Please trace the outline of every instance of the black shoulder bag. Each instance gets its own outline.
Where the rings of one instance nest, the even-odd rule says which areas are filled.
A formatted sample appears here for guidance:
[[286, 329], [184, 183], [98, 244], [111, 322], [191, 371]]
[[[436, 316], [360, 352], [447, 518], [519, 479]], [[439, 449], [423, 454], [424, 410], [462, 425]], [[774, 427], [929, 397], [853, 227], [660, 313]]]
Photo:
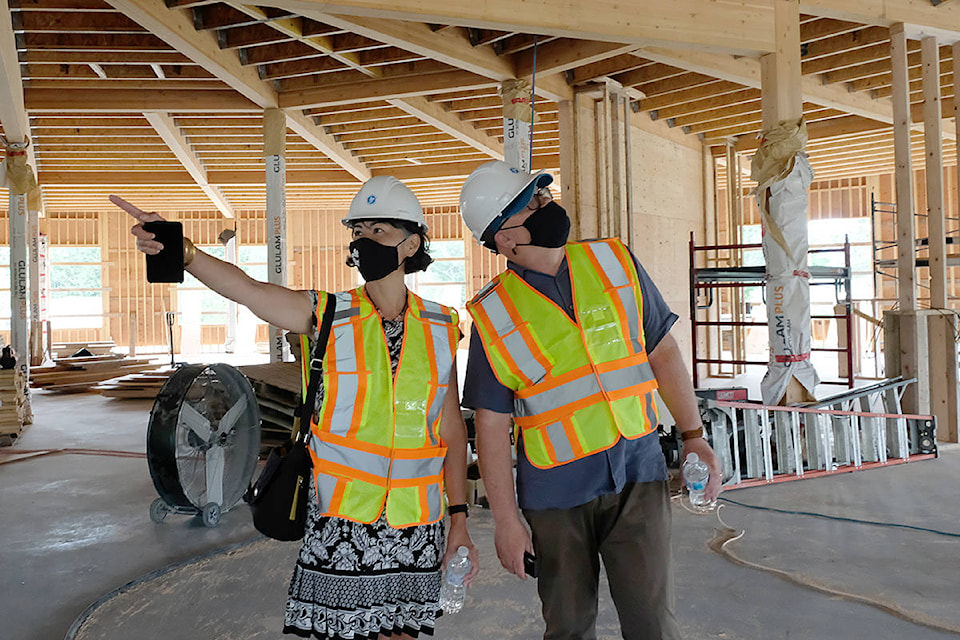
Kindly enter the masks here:
[[307, 392], [294, 418], [294, 436], [283, 444], [271, 450], [263, 470], [257, 480], [245, 493], [244, 499], [250, 506], [255, 528], [268, 537], [283, 541], [294, 541], [302, 538], [305, 531], [307, 503], [309, 496], [309, 478], [312, 471], [312, 464], [306, 441], [309, 434], [319, 382], [322, 376], [320, 367], [331, 328], [336, 302], [335, 295], [327, 293], [327, 301], [317, 341], [308, 370], [306, 363], [302, 364], [302, 371], [309, 371]]

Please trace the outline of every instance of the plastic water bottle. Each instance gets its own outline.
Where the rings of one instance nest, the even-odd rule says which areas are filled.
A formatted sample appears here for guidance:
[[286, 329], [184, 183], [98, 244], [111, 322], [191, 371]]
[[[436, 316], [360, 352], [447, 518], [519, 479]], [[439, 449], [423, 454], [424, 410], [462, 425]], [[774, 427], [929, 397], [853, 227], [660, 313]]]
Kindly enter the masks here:
[[709, 478], [709, 468], [699, 457], [697, 453], [689, 452], [685, 459], [682, 470], [684, 480], [689, 492], [689, 500], [695, 510], [703, 512], [711, 511], [714, 507], [715, 503], [708, 501], [705, 495], [705, 491]]
[[461, 545], [457, 550], [457, 556], [448, 563], [440, 593], [440, 604], [445, 614], [453, 614], [459, 612], [463, 607], [465, 596], [464, 578], [470, 570], [472, 565], [468, 557], [470, 549]]

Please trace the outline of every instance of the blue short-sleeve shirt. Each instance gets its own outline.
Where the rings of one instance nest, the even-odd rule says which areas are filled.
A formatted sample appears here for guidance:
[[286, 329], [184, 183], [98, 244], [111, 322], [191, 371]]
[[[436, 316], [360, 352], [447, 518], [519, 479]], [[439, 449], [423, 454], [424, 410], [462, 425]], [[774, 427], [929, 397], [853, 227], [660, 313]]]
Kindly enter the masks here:
[[[536, 510], [573, 508], [608, 493], [619, 493], [627, 483], [667, 480], [667, 470], [656, 431], [633, 441], [622, 438], [611, 448], [579, 460], [549, 469], [540, 469], [533, 466], [522, 452], [522, 441], [518, 444], [517, 467], [517, 489], [520, 508]], [[512, 415], [514, 408], [514, 391], [500, 383], [493, 372], [475, 328], [471, 332], [462, 406], [472, 409], [484, 409]], [[669, 309], [662, 296], [637, 259], [633, 256], [639, 277], [642, 295], [645, 348], [651, 353], [679, 317]], [[574, 317], [572, 290], [567, 262], [565, 257], [555, 277], [508, 262], [508, 268], [537, 290], [563, 308], [570, 317]]]

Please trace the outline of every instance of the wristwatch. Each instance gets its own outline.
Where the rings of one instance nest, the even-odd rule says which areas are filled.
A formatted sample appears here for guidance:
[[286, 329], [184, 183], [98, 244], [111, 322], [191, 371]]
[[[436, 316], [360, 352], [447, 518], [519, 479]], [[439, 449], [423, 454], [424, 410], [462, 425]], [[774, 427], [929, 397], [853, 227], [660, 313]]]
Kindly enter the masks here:
[[464, 513], [465, 517], [469, 517], [468, 506], [464, 503], [465, 504], [448, 505], [447, 509], [448, 513], [452, 515], [458, 513]]
[[698, 428], [681, 432], [680, 434], [682, 441], [686, 441], [692, 439], [699, 438], [703, 437], [703, 427], [698, 427]]

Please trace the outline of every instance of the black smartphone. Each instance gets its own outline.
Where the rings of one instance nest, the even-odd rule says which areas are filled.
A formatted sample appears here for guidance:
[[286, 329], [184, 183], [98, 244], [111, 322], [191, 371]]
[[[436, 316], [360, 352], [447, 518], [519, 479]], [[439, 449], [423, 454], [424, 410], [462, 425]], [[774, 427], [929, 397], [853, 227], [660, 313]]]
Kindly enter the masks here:
[[183, 242], [183, 231], [181, 222], [161, 221], [153, 221], [142, 224], [145, 231], [155, 234], [154, 239], [162, 244], [164, 248], [157, 255], [146, 255], [147, 281], [153, 283], [182, 283], [184, 271]]
[[527, 551], [524, 551], [523, 559], [525, 572], [530, 576], [535, 578], [538, 577], [539, 571], [539, 561], [536, 556]]

